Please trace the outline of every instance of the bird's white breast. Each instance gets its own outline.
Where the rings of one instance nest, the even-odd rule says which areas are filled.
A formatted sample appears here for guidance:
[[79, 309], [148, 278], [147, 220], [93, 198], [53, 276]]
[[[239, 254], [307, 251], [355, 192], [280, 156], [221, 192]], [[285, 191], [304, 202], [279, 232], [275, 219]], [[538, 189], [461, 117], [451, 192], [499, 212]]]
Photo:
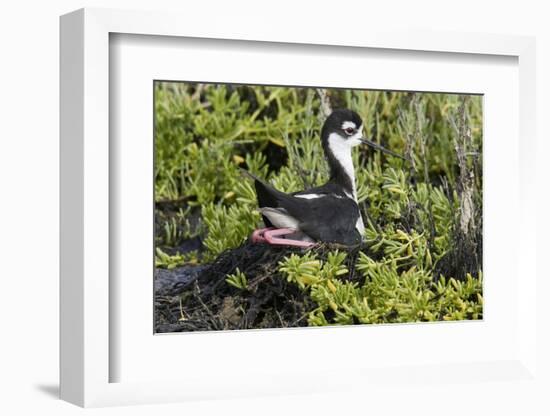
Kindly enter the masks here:
[[359, 233], [363, 236], [365, 228], [364, 225], [362, 217], [361, 212], [359, 212], [359, 217], [356, 223], [356, 228]]

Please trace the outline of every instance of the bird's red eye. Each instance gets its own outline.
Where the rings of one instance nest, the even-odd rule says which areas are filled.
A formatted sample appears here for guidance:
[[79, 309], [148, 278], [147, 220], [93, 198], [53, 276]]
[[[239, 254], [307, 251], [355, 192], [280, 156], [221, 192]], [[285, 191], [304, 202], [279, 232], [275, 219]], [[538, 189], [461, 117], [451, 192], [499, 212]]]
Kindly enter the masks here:
[[350, 127], [349, 127], [345, 129], [345, 131], [347, 135], [351, 135], [355, 132], [354, 128]]

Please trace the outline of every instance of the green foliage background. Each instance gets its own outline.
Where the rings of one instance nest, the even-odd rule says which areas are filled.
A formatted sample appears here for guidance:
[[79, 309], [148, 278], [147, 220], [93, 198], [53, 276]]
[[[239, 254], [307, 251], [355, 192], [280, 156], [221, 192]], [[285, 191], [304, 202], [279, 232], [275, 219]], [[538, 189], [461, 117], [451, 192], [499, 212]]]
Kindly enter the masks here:
[[[307, 317], [310, 325], [468, 319], [482, 318], [481, 236], [482, 232], [482, 97], [448, 94], [296, 88], [157, 82], [155, 86], [155, 180], [157, 267], [175, 268], [185, 264], [198, 264], [212, 262], [220, 253], [243, 244], [254, 229], [261, 225], [253, 184], [240, 173], [240, 168], [249, 170], [285, 192], [295, 191], [323, 183], [329, 177], [318, 136], [324, 117], [322, 103], [325, 94], [332, 108], [346, 107], [357, 111], [364, 120], [365, 134], [389, 149], [411, 157], [412, 164], [363, 148], [354, 150], [359, 203], [366, 223], [365, 246], [354, 261], [354, 267], [363, 277], [361, 284], [347, 281], [346, 251], [330, 250], [326, 256], [312, 251], [287, 256], [274, 272], [300, 286], [318, 305]], [[247, 291], [247, 275], [238, 269], [226, 282], [239, 290]], [[190, 250], [188, 241], [200, 242]]]

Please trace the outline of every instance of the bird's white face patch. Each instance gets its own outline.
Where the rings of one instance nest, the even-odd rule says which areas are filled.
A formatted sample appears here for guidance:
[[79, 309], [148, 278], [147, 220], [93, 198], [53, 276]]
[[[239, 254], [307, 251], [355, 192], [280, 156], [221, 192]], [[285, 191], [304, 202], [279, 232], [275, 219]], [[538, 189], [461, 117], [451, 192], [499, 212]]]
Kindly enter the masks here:
[[362, 143], [361, 142], [360, 140], [363, 136], [363, 125], [361, 125], [357, 130], [355, 134], [349, 137], [347, 140], [350, 144], [353, 147], [358, 145]]
[[[338, 137], [346, 146], [350, 147], [354, 147], [362, 143], [360, 140], [363, 136], [363, 125], [360, 125], [352, 135], [343, 136], [339, 134], [332, 133], [329, 137], [329, 142], [331, 141], [331, 137], [334, 136]], [[355, 129], [355, 122], [347, 121], [343, 123], [342, 127], [345, 131], [346, 128], [351, 128]]]
[[357, 127], [355, 123], [351, 121], [344, 121], [341, 128], [344, 130], [348, 128], [351, 128], [356, 129], [356, 127]]

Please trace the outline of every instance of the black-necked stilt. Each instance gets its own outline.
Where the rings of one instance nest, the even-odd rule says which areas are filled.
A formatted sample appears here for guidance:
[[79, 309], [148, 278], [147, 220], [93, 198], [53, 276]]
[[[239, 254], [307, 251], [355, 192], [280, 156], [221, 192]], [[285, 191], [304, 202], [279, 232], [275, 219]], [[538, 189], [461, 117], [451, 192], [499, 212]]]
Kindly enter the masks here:
[[318, 242], [326, 242], [347, 245], [355, 245], [361, 243], [364, 225], [358, 204], [355, 180], [355, 172], [352, 159], [352, 148], [363, 143], [395, 156], [402, 157], [363, 137], [363, 122], [357, 113], [348, 109], [341, 109], [333, 111], [325, 121], [321, 130], [322, 145], [330, 170], [330, 180], [321, 186], [289, 194], [277, 190], [253, 175], [259, 208], [267, 228], [256, 230], [251, 237], [254, 242], [266, 242], [271, 244], [309, 247]]

